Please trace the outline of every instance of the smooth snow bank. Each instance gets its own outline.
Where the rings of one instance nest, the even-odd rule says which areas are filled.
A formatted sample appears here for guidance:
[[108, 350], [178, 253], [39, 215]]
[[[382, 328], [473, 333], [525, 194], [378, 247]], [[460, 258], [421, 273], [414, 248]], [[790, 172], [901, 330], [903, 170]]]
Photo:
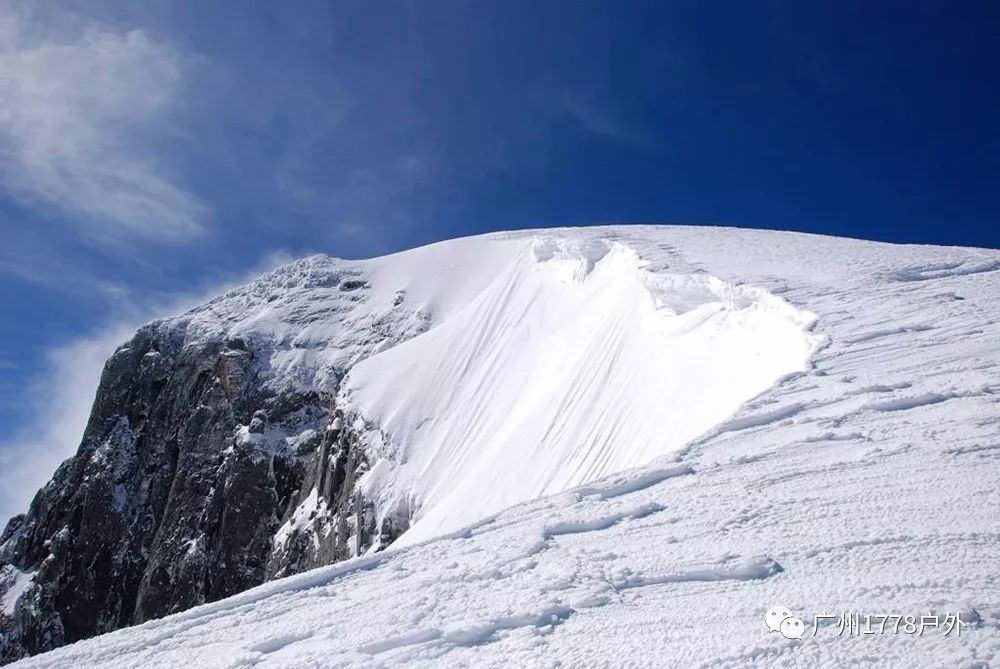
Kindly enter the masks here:
[[[641, 465], [675, 451], [730, 416], [744, 403], [791, 373], [804, 370], [821, 337], [808, 332], [815, 317], [760, 289], [730, 284], [704, 273], [649, 272], [640, 256], [627, 245], [598, 238], [545, 236], [513, 243], [479, 242], [494, 274], [464, 266], [464, 273], [485, 286], [460, 309], [455, 298], [436, 298], [453, 306], [447, 318], [429, 331], [357, 364], [344, 382], [341, 400], [386, 436], [373, 442], [374, 470], [361, 484], [382, 514], [399, 513], [412, 516], [414, 523], [399, 541], [405, 545], [460, 528], [514, 504], [567, 489], [612, 473]], [[456, 288], [430, 278], [444, 296]], [[509, 256], [504, 266], [497, 262], [497, 248]]]

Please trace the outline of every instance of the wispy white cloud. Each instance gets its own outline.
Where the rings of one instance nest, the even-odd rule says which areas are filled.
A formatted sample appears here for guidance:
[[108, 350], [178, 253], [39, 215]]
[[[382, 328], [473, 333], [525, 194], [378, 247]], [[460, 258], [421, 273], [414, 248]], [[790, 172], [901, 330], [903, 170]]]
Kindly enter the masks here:
[[133, 328], [125, 324], [116, 324], [95, 335], [48, 352], [45, 375], [35, 387], [29, 390], [36, 413], [30, 425], [11, 443], [0, 446], [0, 527], [12, 516], [27, 510], [28, 503], [35, 492], [53, 473], [61, 461], [72, 454], [79, 441], [87, 421], [104, 361], [117, 345], [124, 341]]
[[583, 131], [606, 140], [637, 146], [646, 145], [650, 140], [639, 129], [627, 123], [615, 114], [608, 102], [603, 98], [568, 92], [556, 99], [558, 109], [570, 119]]
[[171, 134], [170, 120], [182, 88], [185, 59], [168, 44], [155, 41], [143, 30], [123, 30], [95, 23], [70, 28], [67, 22], [41, 18], [29, 8], [8, 6], [0, 9], [0, 171], [10, 195], [30, 205], [42, 204], [63, 213], [89, 237], [105, 242], [141, 238], [157, 240], [188, 239], [203, 232], [207, 206], [172, 180], [162, 161], [152, 158], [151, 140]]
[[38, 378], [25, 390], [31, 417], [14, 438], [0, 444], [0, 531], [12, 516], [26, 511], [34, 494], [52, 475], [61, 462], [72, 455], [78, 446], [87, 422], [105, 360], [144, 323], [152, 319], [181, 313], [261, 273], [291, 260], [292, 256], [284, 251], [273, 251], [262, 256], [258, 264], [241, 277], [223, 281], [189, 294], [164, 296], [142, 305], [134, 304], [124, 307], [116, 319], [88, 335], [55, 347], [46, 353], [44, 367]]
[[[29, 235], [19, 234], [18, 224], [9, 217], [0, 216], [0, 228], [8, 231], [4, 236], [4, 244], [0, 245], [0, 275], [50, 291], [90, 301], [100, 301], [101, 305], [110, 308], [130, 299], [128, 285], [111, 280], [105, 268], [88, 266], [80, 255], [62, 247], [58, 238], [45, 231], [32, 230]], [[133, 258], [133, 264], [139, 262]]]

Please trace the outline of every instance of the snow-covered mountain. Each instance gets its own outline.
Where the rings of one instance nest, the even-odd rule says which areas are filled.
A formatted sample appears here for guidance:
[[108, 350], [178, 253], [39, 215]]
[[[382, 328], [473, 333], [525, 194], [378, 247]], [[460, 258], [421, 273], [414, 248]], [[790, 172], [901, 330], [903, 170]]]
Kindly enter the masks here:
[[405, 545], [455, 530], [516, 503], [556, 493], [677, 451], [786, 375], [803, 371], [822, 337], [807, 333], [815, 318], [762, 289], [738, 285], [672, 261], [663, 251], [643, 257], [625, 241], [580, 234], [568, 236], [536, 235], [475, 248], [462, 264], [478, 275], [480, 258], [487, 253], [497, 258], [489, 282], [427, 333], [361, 362], [351, 370], [341, 390], [340, 406], [383, 433], [370, 443], [375, 465], [361, 486], [382, 514], [395, 514], [413, 524], [400, 539]]
[[[742, 666], [755, 665], [986, 666], [1000, 661], [1000, 587], [997, 583], [1000, 495], [1000, 251], [893, 245], [788, 233], [710, 228], [626, 226], [508, 233], [456, 240], [364, 262], [313, 257], [279, 269], [190, 313], [145, 327], [109, 361], [81, 449], [3, 534], [0, 624], [10, 658], [132, 624], [142, 624], [25, 660], [25, 666], [475, 666]], [[767, 631], [764, 612], [780, 604], [803, 620], [802, 640]], [[879, 633], [879, 618], [894, 614], [929, 623], [920, 635], [890, 624]], [[876, 633], [852, 634], [850, 613], [869, 617]], [[346, 559], [235, 594], [263, 581]], [[965, 625], [945, 635], [948, 615]]]

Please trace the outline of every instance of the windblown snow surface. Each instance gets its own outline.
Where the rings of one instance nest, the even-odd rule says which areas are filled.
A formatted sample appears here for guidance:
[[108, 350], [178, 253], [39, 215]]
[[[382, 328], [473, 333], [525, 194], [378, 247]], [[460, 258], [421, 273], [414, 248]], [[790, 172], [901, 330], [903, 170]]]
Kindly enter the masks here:
[[[372, 312], [404, 301], [426, 320], [406, 337], [390, 338], [348, 371], [338, 401], [356, 428], [366, 430], [372, 469], [358, 484], [381, 511], [409, 517], [413, 526], [387, 550], [270, 583], [231, 598], [24, 660], [22, 666], [376, 667], [383, 666], [564, 667], [609, 666], [990, 666], [1000, 659], [1000, 251], [895, 245], [787, 233], [710, 228], [632, 226], [497, 234], [448, 242], [353, 265], [369, 287], [362, 300]], [[959, 614], [966, 624], [957, 635], [938, 628], [856, 635], [839, 629], [838, 618], [851, 613], [870, 616]], [[807, 623], [804, 639], [787, 639], [764, 626], [765, 611], [780, 604]]]

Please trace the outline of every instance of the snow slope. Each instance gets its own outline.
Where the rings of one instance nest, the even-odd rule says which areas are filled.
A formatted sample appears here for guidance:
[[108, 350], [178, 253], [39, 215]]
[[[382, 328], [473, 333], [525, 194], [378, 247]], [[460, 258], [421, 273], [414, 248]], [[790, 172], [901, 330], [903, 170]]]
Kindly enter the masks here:
[[640, 256], [626, 244], [599, 239], [540, 235], [506, 247], [514, 256], [471, 301], [428, 332], [356, 364], [345, 381], [340, 402], [383, 431], [373, 471], [363, 486], [382, 514], [398, 513], [416, 521], [400, 540], [405, 545], [454, 530], [513, 504], [561, 491], [605, 475], [644, 464], [676, 450], [728, 416], [784, 375], [802, 371], [822, 338], [806, 332], [814, 318], [760, 289], [732, 285], [704, 273], [649, 272]]
[[[1000, 663], [1000, 515], [1000, 251], [894, 245], [775, 232], [673, 227], [618, 227], [504, 234], [451, 242], [357, 265], [371, 285], [371, 304], [400, 299], [429, 318], [427, 332], [383, 345], [348, 373], [342, 397], [373, 429], [370, 447], [384, 459], [366, 484], [374, 492], [415, 504], [413, 533], [388, 550], [274, 582], [225, 600], [24, 660], [22, 666], [503, 666], [987, 666]], [[813, 615], [852, 613], [875, 616], [959, 613], [967, 624], [960, 633], [839, 635], [836, 619], [825, 620], [812, 636]], [[766, 630], [763, 614], [774, 605], [786, 606], [806, 622], [806, 637], [797, 641]], [[618, 415], [617, 424], [604, 423], [595, 403]], [[484, 513], [508, 502], [548, 493], [495, 513]], [[474, 518], [465, 528], [422, 541]], [[461, 445], [450, 434], [475, 434]]]

